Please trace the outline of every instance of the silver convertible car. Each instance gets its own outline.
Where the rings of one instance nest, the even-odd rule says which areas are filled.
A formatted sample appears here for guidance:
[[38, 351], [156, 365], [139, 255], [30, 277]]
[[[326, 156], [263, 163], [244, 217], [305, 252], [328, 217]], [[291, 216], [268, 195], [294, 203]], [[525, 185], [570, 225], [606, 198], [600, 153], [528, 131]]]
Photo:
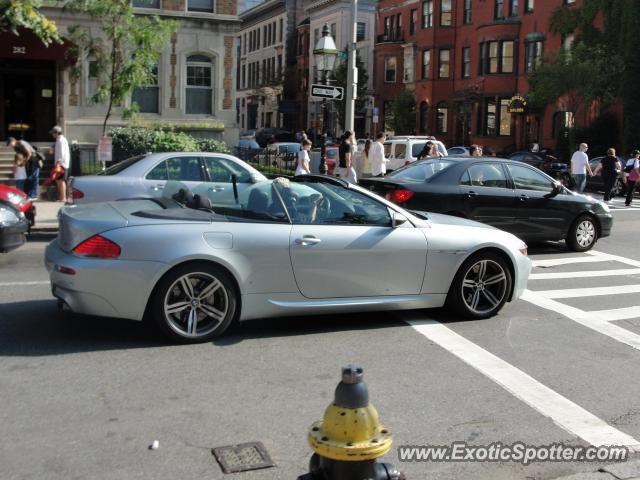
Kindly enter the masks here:
[[126, 200], [88, 205], [65, 206], [60, 211], [60, 234], [46, 249], [46, 265], [50, 275], [52, 291], [62, 309], [85, 314], [152, 321], [171, 339], [178, 342], [200, 342], [222, 334], [232, 322], [276, 316], [428, 308], [446, 305], [465, 318], [484, 318], [496, 314], [506, 302], [518, 298], [525, 288], [531, 266], [526, 245], [515, 236], [489, 226], [446, 215], [407, 211], [360, 187], [329, 176], [311, 175], [257, 182], [242, 192], [235, 191], [233, 204], [213, 204], [205, 184], [191, 192], [184, 184], [169, 182], [162, 198]]

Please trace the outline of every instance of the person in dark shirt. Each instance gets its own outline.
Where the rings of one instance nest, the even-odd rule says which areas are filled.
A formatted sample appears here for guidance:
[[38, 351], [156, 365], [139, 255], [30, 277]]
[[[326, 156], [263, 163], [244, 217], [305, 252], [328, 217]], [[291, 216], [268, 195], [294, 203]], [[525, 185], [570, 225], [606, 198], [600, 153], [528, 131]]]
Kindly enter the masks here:
[[604, 185], [604, 196], [603, 200], [606, 202], [610, 201], [612, 197], [612, 191], [618, 176], [618, 173], [621, 169], [620, 161], [616, 156], [616, 152], [614, 148], [609, 148], [607, 151], [607, 156], [602, 159], [600, 164], [596, 168], [594, 175], [596, 175], [601, 172]]
[[341, 144], [340, 144], [338, 153], [339, 157], [339, 162], [338, 167], [336, 170], [336, 176], [341, 177], [351, 183], [357, 183], [357, 178], [353, 164], [353, 157], [352, 138], [353, 134], [350, 131], [346, 131], [343, 136]]

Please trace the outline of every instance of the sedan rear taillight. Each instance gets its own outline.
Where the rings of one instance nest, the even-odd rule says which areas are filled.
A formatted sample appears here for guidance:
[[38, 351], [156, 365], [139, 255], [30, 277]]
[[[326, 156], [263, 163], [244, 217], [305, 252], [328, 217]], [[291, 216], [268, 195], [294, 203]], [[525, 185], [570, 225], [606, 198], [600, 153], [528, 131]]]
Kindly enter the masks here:
[[75, 199], [81, 199], [85, 196], [83, 192], [79, 190], [75, 189], [73, 189], [72, 192], [72, 198]]
[[402, 189], [395, 189], [387, 193], [385, 197], [388, 201], [389, 200], [394, 203], [399, 204], [403, 203], [407, 201], [414, 195], [413, 191]]
[[113, 242], [99, 235], [95, 235], [81, 243], [73, 249], [74, 253], [79, 255], [96, 258], [107, 259], [114, 259], [119, 257], [121, 252], [120, 246]]

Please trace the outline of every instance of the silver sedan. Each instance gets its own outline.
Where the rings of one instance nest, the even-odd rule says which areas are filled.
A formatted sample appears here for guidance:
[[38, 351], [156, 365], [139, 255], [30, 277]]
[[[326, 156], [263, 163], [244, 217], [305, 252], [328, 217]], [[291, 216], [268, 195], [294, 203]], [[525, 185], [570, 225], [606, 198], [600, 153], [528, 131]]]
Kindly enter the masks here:
[[261, 173], [243, 161], [234, 156], [220, 153], [190, 152], [154, 153], [130, 158], [114, 165], [96, 175], [71, 178], [71, 195], [73, 203], [80, 204], [132, 198], [160, 197], [167, 181], [182, 181], [191, 189], [204, 182], [208, 182], [215, 195], [217, 203], [229, 203], [233, 200], [232, 177], [236, 176], [237, 188], [242, 191], [254, 183], [267, 179]]
[[525, 243], [509, 233], [475, 222], [439, 214], [409, 212], [364, 189], [332, 177], [313, 175], [255, 183], [243, 192], [236, 192], [233, 204], [216, 204], [205, 185], [192, 192], [180, 183], [167, 183], [163, 198], [128, 200], [81, 206], [65, 206], [60, 211], [60, 234], [46, 249], [46, 265], [50, 273], [52, 291], [62, 309], [85, 314], [153, 321], [168, 337], [177, 342], [202, 342], [223, 333], [233, 321], [288, 315], [426, 308], [446, 306], [466, 318], [485, 318], [496, 314], [506, 302], [517, 299], [525, 288], [531, 266]]

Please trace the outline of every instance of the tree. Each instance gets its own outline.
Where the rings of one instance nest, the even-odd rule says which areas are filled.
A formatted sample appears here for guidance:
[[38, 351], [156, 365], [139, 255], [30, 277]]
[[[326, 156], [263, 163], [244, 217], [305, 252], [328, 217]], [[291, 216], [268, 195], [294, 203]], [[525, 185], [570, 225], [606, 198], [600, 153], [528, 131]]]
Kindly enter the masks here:
[[54, 42], [61, 43], [61, 39], [56, 24], [45, 17], [39, 10], [42, 5], [42, 0], [0, 0], [0, 32], [9, 31], [16, 35], [19, 35], [19, 29], [23, 28], [31, 30], [47, 46]]
[[391, 103], [390, 108], [385, 119], [386, 126], [397, 134], [410, 134], [416, 129], [416, 107], [415, 98], [413, 93], [407, 89], [403, 89], [394, 99]]
[[92, 19], [97, 20], [101, 28], [101, 36], [94, 37], [88, 29], [78, 25], [70, 26], [69, 31], [74, 44], [69, 55], [76, 59], [76, 71], [83, 59], [90, 59], [92, 72], [100, 81], [92, 100], [96, 103], [108, 103], [103, 125], [103, 136], [106, 132], [107, 124], [114, 106], [121, 105], [133, 89], [147, 85], [154, 79], [156, 66], [162, 50], [176, 26], [175, 22], [161, 19], [154, 15], [135, 15], [130, 0], [67, 0], [65, 6], [72, 11], [88, 14]]
[[[345, 88], [345, 94], [342, 100], [334, 101], [338, 109], [338, 113], [339, 123], [343, 126], [345, 125], [347, 81], [348, 69], [348, 61], [341, 61], [339, 65], [335, 69], [332, 75], [336, 85]], [[355, 112], [361, 112], [366, 108], [367, 100], [367, 90], [368, 74], [360, 57], [359, 52], [356, 52], [356, 66], [358, 70], [357, 95], [355, 103]], [[346, 52], [349, 47], [345, 47]]]

